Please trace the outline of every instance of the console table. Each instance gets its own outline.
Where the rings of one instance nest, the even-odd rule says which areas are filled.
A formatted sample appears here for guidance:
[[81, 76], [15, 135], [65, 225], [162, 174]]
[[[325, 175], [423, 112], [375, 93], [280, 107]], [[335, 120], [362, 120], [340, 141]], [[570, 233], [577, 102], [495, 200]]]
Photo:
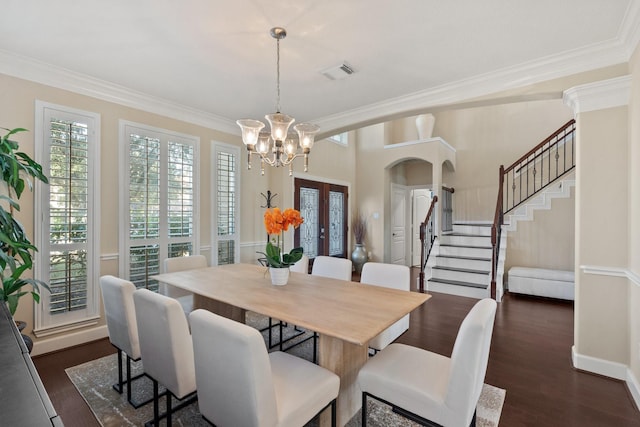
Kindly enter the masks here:
[[0, 377], [0, 408], [1, 420], [0, 424], [10, 426], [32, 427], [53, 426], [63, 426], [62, 421], [56, 413], [28, 352], [27, 348], [5, 304], [0, 303], [0, 358], [2, 365]]

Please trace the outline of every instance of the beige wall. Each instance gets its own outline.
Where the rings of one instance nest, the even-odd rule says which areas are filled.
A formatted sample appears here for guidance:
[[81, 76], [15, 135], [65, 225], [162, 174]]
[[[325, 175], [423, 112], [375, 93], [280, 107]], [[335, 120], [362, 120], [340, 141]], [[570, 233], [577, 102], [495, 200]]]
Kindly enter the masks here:
[[574, 271], [575, 259], [574, 253], [575, 241], [575, 228], [574, 224], [575, 212], [575, 190], [573, 187], [570, 198], [559, 198], [551, 200], [551, 210], [535, 210], [533, 221], [524, 221], [518, 222], [516, 231], [508, 233], [507, 242], [507, 253], [504, 271], [508, 272], [512, 266], [533, 267], [570, 271]]
[[560, 99], [540, 101], [522, 102], [446, 111], [436, 114], [434, 134], [443, 138], [456, 149], [456, 172], [447, 176], [447, 184], [455, 189], [454, 200], [454, 221], [492, 221], [495, 211], [498, 182], [498, 171], [500, 165], [508, 166], [572, 118], [572, 111], [564, 105]]
[[591, 266], [626, 269], [628, 260], [627, 240], [628, 236], [628, 151], [627, 106], [580, 113], [577, 117], [577, 126], [576, 223], [576, 301], [575, 348], [579, 354], [613, 362], [629, 364], [628, 280], [622, 278], [605, 275], [586, 274], [580, 267]]
[[629, 236], [629, 269], [636, 279], [635, 283], [630, 280], [629, 307], [629, 322], [630, 364], [631, 370], [636, 379], [640, 379], [640, 48], [637, 48], [630, 63], [630, 68], [632, 79], [631, 97], [629, 107], [629, 157], [628, 161], [629, 167]]

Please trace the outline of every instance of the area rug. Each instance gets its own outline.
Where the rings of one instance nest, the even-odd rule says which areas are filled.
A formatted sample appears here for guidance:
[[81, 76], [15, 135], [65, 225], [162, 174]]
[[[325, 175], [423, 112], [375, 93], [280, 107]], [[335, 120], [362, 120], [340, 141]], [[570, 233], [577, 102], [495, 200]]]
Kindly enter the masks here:
[[[149, 404], [136, 410], [127, 402], [126, 394], [119, 395], [112, 387], [117, 378], [117, 356], [114, 354], [66, 369], [67, 375], [89, 406], [103, 427], [141, 426], [152, 417], [153, 405]], [[506, 394], [505, 390], [485, 384], [477, 408], [477, 425], [483, 427], [497, 427]], [[416, 426], [418, 425], [392, 412], [390, 407], [374, 400], [368, 399], [368, 425], [375, 427], [401, 426], [403, 427]], [[196, 402], [176, 412], [173, 419], [173, 425], [195, 427], [210, 426], [199, 414]], [[143, 377], [133, 383], [133, 401], [141, 401], [152, 395], [152, 383], [148, 378]], [[288, 352], [310, 360], [313, 343], [309, 340], [293, 348]], [[264, 328], [268, 323], [268, 318], [252, 313], [247, 314], [247, 323], [258, 328]], [[361, 423], [360, 411], [348, 422], [347, 427], [359, 427]], [[283, 329], [285, 339], [298, 333], [291, 324]], [[290, 345], [312, 335], [308, 331], [286, 343]], [[133, 373], [143, 372], [142, 362], [134, 363]], [[273, 343], [279, 340], [279, 328], [273, 327]], [[316, 426], [318, 422], [312, 421], [306, 427]], [[267, 330], [262, 334], [267, 341]], [[165, 398], [160, 400], [164, 406]]]

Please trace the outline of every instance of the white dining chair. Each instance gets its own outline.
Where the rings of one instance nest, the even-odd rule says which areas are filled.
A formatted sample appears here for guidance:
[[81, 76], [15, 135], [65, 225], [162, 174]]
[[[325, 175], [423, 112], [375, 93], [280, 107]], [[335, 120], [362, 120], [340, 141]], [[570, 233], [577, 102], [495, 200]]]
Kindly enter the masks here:
[[303, 254], [300, 260], [295, 263], [295, 264], [290, 266], [289, 268], [291, 272], [296, 272], [301, 273], [308, 274], [309, 258], [308, 256]]
[[369, 360], [361, 369], [358, 375], [358, 384], [362, 392], [362, 426], [366, 427], [367, 415], [367, 396], [397, 408], [396, 412], [424, 425], [437, 425], [455, 427], [475, 426], [476, 408], [484, 382], [488, 361], [497, 304], [494, 300], [487, 298], [477, 302], [461, 324], [450, 358], [442, 355], [414, 347], [395, 343], [390, 345]]
[[[128, 401], [135, 409], [151, 401], [134, 402], [132, 398], [132, 382], [142, 377], [142, 374], [131, 377], [131, 362], [140, 360], [141, 356], [135, 313], [133, 297], [136, 287], [132, 282], [109, 275], [100, 276], [100, 285], [110, 343], [117, 349], [118, 365], [118, 383], [112, 387], [121, 395], [126, 384], [126, 393]], [[126, 356], [126, 381], [123, 377], [123, 352]]]
[[[196, 383], [192, 340], [187, 319], [181, 306], [177, 300], [145, 289], [138, 289], [133, 296], [140, 343], [140, 349], [143, 360], [144, 373], [153, 380], [153, 425], [158, 426], [161, 418], [166, 418], [168, 427], [171, 425], [173, 412], [195, 401]], [[159, 405], [159, 383], [167, 389], [166, 396], [166, 412], [160, 416]], [[183, 401], [179, 405], [173, 406], [171, 396]]]
[[[351, 281], [353, 268], [352, 261], [348, 259], [326, 256], [318, 256], [314, 258], [311, 275], [336, 279], [340, 280]], [[311, 339], [313, 339], [313, 353], [312, 357], [313, 363], [317, 363], [317, 350], [318, 334], [314, 331], [312, 336], [296, 343], [285, 349], [280, 349], [286, 351]]]
[[[407, 266], [395, 264], [368, 262], [363, 265], [361, 274], [360, 283], [364, 284], [380, 286], [410, 292], [410, 268]], [[409, 327], [410, 319], [408, 314], [368, 342], [369, 346], [376, 353], [383, 349], [405, 332]]]
[[353, 268], [351, 259], [339, 258], [327, 256], [316, 256], [312, 266], [312, 275], [314, 275], [348, 281], [351, 281]]
[[331, 406], [332, 426], [336, 426], [336, 399], [338, 395], [340, 380], [338, 376], [330, 371], [299, 358], [280, 351], [268, 353], [262, 335], [255, 329], [199, 308], [190, 314], [190, 322], [193, 333], [194, 353], [200, 412], [206, 420], [218, 426], [240, 426], [247, 427], [270, 426], [304, 426], [318, 414]]
[[[202, 255], [193, 255], [189, 256], [166, 258], [163, 263], [163, 273], [169, 273], [183, 271], [200, 268], [204, 268], [208, 266], [206, 257]], [[158, 288], [158, 292], [163, 295], [177, 299], [183, 307], [183, 311], [187, 314], [191, 312], [193, 308], [193, 295], [191, 292], [160, 282]]]

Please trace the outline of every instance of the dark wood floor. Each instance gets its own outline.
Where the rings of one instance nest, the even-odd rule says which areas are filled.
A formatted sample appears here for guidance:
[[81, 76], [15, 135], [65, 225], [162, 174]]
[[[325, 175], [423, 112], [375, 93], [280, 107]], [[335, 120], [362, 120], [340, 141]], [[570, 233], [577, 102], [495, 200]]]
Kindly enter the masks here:
[[[571, 363], [571, 347], [573, 343], [573, 305], [569, 303], [507, 295], [498, 307], [486, 382], [508, 390], [500, 422], [502, 427], [523, 426], [635, 426], [640, 427], [640, 412], [636, 409], [624, 383], [573, 369]], [[115, 352], [106, 339], [52, 354], [35, 357], [34, 361], [55, 408], [67, 427], [87, 427], [99, 425], [81, 397], [66, 376], [64, 369]], [[460, 324], [476, 300], [443, 294], [433, 294], [433, 298], [411, 314], [411, 328], [397, 341], [423, 348], [449, 356]]]

